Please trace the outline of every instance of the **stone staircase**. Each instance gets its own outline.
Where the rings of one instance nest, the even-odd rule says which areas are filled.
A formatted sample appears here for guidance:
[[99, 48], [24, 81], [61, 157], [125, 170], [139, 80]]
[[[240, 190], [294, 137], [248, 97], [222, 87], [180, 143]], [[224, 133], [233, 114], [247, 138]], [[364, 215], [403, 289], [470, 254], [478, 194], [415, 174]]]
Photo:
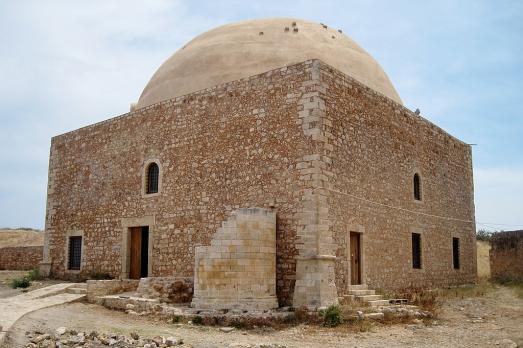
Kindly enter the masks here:
[[367, 304], [372, 307], [388, 306], [390, 302], [387, 300], [383, 299], [382, 295], [375, 294], [375, 290], [369, 289], [366, 284], [361, 284], [357, 285], [350, 285], [348, 289], [348, 294], [342, 297], [351, 301], [359, 301]]

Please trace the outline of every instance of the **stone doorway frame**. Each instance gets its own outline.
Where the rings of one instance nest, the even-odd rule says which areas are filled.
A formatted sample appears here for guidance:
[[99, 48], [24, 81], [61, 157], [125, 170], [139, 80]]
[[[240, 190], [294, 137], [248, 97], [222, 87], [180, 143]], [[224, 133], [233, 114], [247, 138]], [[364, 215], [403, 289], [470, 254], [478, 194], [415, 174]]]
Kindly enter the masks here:
[[152, 260], [153, 241], [155, 222], [155, 218], [153, 214], [152, 216], [147, 216], [136, 218], [121, 218], [122, 233], [121, 250], [120, 249], [121, 259], [121, 268], [120, 279], [129, 279], [130, 265], [131, 227], [139, 227], [148, 226], [149, 230], [148, 257], [148, 277], [152, 277], [152, 266], [153, 258]]

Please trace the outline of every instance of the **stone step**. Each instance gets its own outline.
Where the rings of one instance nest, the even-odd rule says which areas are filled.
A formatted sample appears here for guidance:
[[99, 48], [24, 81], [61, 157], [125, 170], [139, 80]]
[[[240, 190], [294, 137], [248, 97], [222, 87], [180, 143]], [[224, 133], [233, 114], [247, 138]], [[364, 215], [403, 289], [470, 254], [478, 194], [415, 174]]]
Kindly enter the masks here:
[[349, 301], [354, 301], [355, 299], [355, 295], [347, 294], [349, 295], [344, 295], [341, 297]]
[[387, 300], [371, 300], [366, 302], [372, 307], [388, 306], [389, 305], [389, 301]]
[[351, 290], [367, 290], [368, 288], [367, 284], [359, 284], [355, 285], [349, 285], [348, 288], [349, 292]]
[[87, 289], [85, 288], [73, 287], [65, 289], [67, 290], [65, 291], [70, 294], [85, 294], [87, 293]]
[[366, 290], [349, 290], [348, 293], [350, 295], [362, 296], [363, 295], [375, 295], [375, 290], [372, 290], [368, 289]]
[[382, 298], [382, 296], [380, 295], [364, 295], [360, 296], [356, 296], [356, 298], [357, 300], [366, 302], [370, 301], [381, 300]]

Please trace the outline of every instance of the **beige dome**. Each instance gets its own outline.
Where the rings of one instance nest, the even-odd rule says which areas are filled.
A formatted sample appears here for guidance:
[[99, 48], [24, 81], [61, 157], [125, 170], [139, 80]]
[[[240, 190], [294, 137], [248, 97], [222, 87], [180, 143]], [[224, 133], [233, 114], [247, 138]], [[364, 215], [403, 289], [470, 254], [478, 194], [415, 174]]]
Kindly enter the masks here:
[[400, 98], [384, 71], [374, 59], [351, 39], [332, 28], [327, 28], [321, 24], [292, 18], [276, 18], [244, 21], [221, 26], [199, 35], [165, 61], [152, 77], [142, 93], [136, 107], [141, 108], [165, 100], [231, 81], [262, 73], [274, 69], [312, 59], [319, 59], [401, 104]]

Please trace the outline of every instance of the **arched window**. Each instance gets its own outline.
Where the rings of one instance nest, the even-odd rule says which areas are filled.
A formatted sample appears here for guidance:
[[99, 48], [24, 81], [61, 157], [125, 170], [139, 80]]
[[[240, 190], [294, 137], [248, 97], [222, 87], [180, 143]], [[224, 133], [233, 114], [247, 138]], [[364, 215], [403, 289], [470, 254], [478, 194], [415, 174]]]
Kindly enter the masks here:
[[413, 179], [414, 197], [417, 200], [421, 201], [421, 196], [422, 198], [421, 191], [421, 179], [419, 174], [417, 173], [415, 173]]
[[149, 194], [158, 193], [159, 175], [159, 169], [158, 164], [157, 164], [153, 162], [148, 166], [147, 171], [146, 189], [146, 193]]

